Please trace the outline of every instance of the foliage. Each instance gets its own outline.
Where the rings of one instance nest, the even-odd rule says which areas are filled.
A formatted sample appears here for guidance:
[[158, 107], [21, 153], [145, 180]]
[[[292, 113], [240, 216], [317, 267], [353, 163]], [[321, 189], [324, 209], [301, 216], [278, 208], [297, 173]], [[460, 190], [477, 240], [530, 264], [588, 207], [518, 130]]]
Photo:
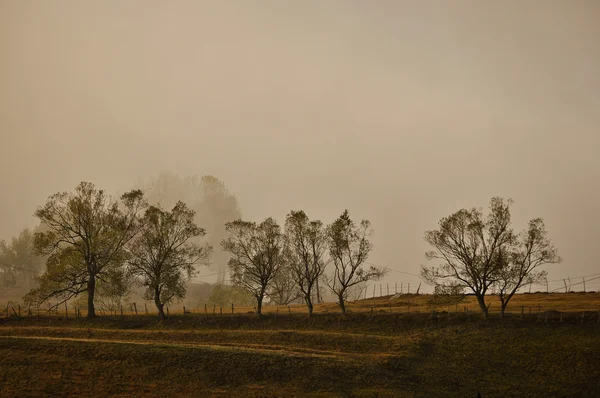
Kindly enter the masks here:
[[146, 211], [142, 221], [143, 226], [139, 234], [131, 241], [129, 265], [131, 274], [146, 288], [144, 298], [148, 300], [154, 300], [161, 318], [165, 317], [163, 309], [164, 305], [174, 299], [181, 299], [185, 296], [186, 288], [185, 282], [191, 278], [195, 271], [195, 264], [200, 263], [208, 264], [212, 248], [208, 244], [202, 247], [192, 242], [192, 238], [205, 236], [205, 231], [194, 223], [194, 211], [190, 209], [182, 202], [178, 202], [170, 212], [151, 205]]
[[327, 238], [324, 227], [321, 221], [310, 221], [304, 211], [292, 211], [287, 215], [285, 225], [286, 251], [287, 261], [289, 265], [289, 269], [285, 276], [285, 280], [290, 279], [294, 282], [307, 305], [309, 316], [312, 316], [313, 308], [313, 298], [318, 281], [324, 274], [328, 262], [326, 258], [327, 242]]
[[237, 286], [229, 286], [221, 284], [215, 285], [207, 302], [211, 305], [215, 304], [218, 306], [225, 307], [233, 303], [235, 306], [250, 306], [254, 305], [255, 301], [254, 297], [245, 290]]
[[540, 219], [531, 220], [529, 231], [517, 238], [510, 226], [511, 220], [510, 208], [511, 200], [506, 201], [495, 196], [490, 202], [490, 213], [486, 218], [480, 209], [473, 208], [469, 210], [463, 209], [439, 221], [439, 229], [425, 232], [425, 240], [435, 249], [426, 253], [428, 260], [441, 260], [440, 266], [422, 267], [421, 276], [431, 284], [451, 286], [457, 284], [464, 286], [475, 294], [484, 317], [488, 317], [488, 308], [485, 302], [485, 295], [492, 285], [497, 284], [503, 292], [503, 309], [507, 305], [514, 292], [531, 278], [535, 278], [537, 267], [546, 263], [560, 261], [553, 246], [547, 238], [543, 223]]
[[279, 226], [274, 219], [269, 218], [259, 224], [240, 220], [227, 223], [225, 227], [230, 236], [221, 243], [224, 250], [232, 255], [229, 261], [232, 282], [236, 285], [242, 287], [257, 299], [257, 314], [261, 317], [263, 300], [273, 279], [285, 264], [284, 245], [284, 239]]
[[96, 189], [92, 183], [82, 182], [73, 193], [58, 193], [49, 197], [45, 205], [40, 208], [34, 213], [46, 227], [46, 231], [36, 233], [34, 240], [36, 249], [39, 254], [48, 255], [47, 270], [40, 278], [40, 286], [29, 293], [26, 297], [28, 301], [39, 304], [53, 296], [63, 302], [83, 292], [88, 292], [88, 317], [96, 316], [94, 302], [96, 279], [102, 280], [109, 269], [122, 266], [127, 256], [124, 250], [125, 245], [135, 236], [141, 226], [138, 214], [146, 205], [141, 191], [135, 190], [122, 195], [120, 203], [113, 200], [101, 190]]
[[434, 293], [431, 297], [432, 298], [427, 301], [427, 305], [431, 308], [437, 308], [451, 306], [461, 303], [465, 299], [466, 295], [464, 293], [465, 287], [459, 284], [440, 284], [435, 286]]
[[333, 274], [325, 280], [327, 285], [337, 297], [342, 313], [345, 314], [345, 307], [344, 302], [347, 298], [349, 288], [367, 281], [380, 278], [384, 274], [384, 270], [373, 266], [362, 268], [372, 248], [372, 244], [369, 239], [372, 234], [369, 220], [362, 220], [358, 226], [351, 219], [346, 209], [340, 217], [327, 227], [327, 242], [330, 255], [334, 265]]

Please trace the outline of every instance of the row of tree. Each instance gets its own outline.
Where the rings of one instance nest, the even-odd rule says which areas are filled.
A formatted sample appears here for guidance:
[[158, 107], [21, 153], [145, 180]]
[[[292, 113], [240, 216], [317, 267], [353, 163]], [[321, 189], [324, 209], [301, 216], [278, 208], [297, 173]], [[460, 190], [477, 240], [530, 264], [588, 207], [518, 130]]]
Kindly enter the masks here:
[[[87, 298], [88, 316], [95, 316], [96, 293], [100, 291], [102, 297], [121, 297], [129, 292], [134, 284], [144, 289], [144, 298], [154, 301], [160, 316], [164, 317], [164, 304], [185, 297], [187, 282], [196, 272], [198, 264], [209, 264], [215, 250], [213, 245], [202, 241], [208, 233], [197, 225], [197, 213], [182, 201], [177, 201], [169, 211], [159, 204], [149, 205], [142, 190], [133, 190], [115, 200], [89, 183], [83, 182], [72, 192], [53, 195], [35, 213], [41, 223], [34, 235], [27, 230], [9, 244], [0, 243], [0, 263], [30, 274], [45, 260], [45, 270], [37, 280], [39, 285], [27, 294], [26, 301], [39, 304], [51, 298], [64, 302], [78, 296]], [[283, 228], [271, 217], [260, 223], [237, 220], [224, 223], [213, 234], [212, 243], [219, 237], [220, 260], [227, 258], [233, 285], [254, 297], [259, 316], [266, 298], [277, 303], [287, 303], [300, 299], [307, 305], [309, 317], [313, 314], [314, 301], [319, 301], [320, 285], [325, 285], [337, 299], [342, 312], [346, 313], [345, 302], [353, 289], [382, 276], [384, 269], [365, 265], [371, 249], [371, 227], [367, 219], [355, 224], [347, 210], [329, 225], [311, 219], [302, 211], [291, 211], [286, 217]], [[549, 238], [542, 219], [537, 218], [530, 221], [526, 230], [518, 234], [511, 228], [510, 199], [492, 198], [488, 216], [479, 209], [463, 209], [441, 220], [438, 229], [426, 232], [425, 239], [434, 249], [426, 254], [428, 259], [438, 261], [437, 265], [421, 268], [422, 279], [435, 286], [436, 296], [459, 296], [470, 290], [475, 294], [485, 317], [489, 307], [485, 297], [490, 288], [498, 291], [503, 315], [511, 298], [523, 285], [538, 282], [547, 276], [541, 265], [562, 261]], [[204, 180], [219, 197], [217, 204], [230, 197], [222, 184], [212, 177]], [[230, 216], [237, 205], [225, 207]]]
[[[164, 318], [163, 306], [170, 301], [183, 298], [186, 291], [186, 282], [196, 273], [196, 265], [209, 263], [213, 247], [197, 240], [206, 236], [206, 231], [195, 223], [195, 211], [179, 200], [171, 210], [165, 210], [159, 205], [149, 205], [140, 189], [123, 194], [118, 202], [90, 183], [83, 182], [71, 193], [64, 192], [53, 195], [35, 213], [45, 229], [34, 236], [34, 246], [38, 255], [46, 256], [46, 270], [39, 279], [39, 286], [26, 295], [26, 301], [39, 304], [51, 298], [57, 298], [61, 303], [83, 294], [87, 296], [88, 317], [96, 316], [95, 303], [97, 287], [116, 288], [124, 280], [130, 280], [145, 288], [144, 298], [155, 302], [160, 317]], [[319, 221], [311, 221], [303, 211], [293, 211], [287, 216], [283, 232], [274, 219], [269, 218], [259, 224], [240, 220], [225, 223], [226, 238], [222, 240], [221, 247], [230, 257], [228, 262], [233, 283], [249, 292], [257, 301], [256, 311], [261, 316], [264, 297], [272, 297], [277, 294], [300, 295], [307, 304], [310, 317], [313, 310], [313, 298], [321, 279], [338, 298], [341, 309], [345, 312], [344, 302], [353, 286], [381, 276], [383, 271], [372, 266], [364, 267], [371, 248], [370, 237], [372, 232], [368, 221], [364, 220], [357, 226], [346, 211], [328, 227]], [[333, 264], [331, 275], [324, 275], [328, 264]]]

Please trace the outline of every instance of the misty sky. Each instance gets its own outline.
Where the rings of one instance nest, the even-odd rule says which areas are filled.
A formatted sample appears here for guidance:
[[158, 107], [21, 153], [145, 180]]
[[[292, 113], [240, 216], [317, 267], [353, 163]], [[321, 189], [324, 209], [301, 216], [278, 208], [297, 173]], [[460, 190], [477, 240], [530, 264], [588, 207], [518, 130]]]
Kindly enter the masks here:
[[[310, 217], [329, 223], [347, 207], [355, 218], [370, 218], [375, 231], [372, 262], [415, 274], [425, 261], [424, 230], [435, 228], [439, 219], [462, 207], [485, 206], [493, 195], [514, 198], [513, 217], [518, 230], [532, 217], [542, 217], [565, 262], [548, 267], [552, 279], [600, 272], [597, 249], [600, 239], [600, 2], [594, 1], [304, 1], [52, 1], [0, 0], [0, 239], [8, 239], [24, 227], [35, 225], [32, 213], [52, 193], [72, 189], [83, 179], [113, 192], [129, 190], [138, 179], [149, 178], [166, 169], [181, 175], [212, 174], [223, 180], [238, 199], [245, 218], [258, 221], [272, 215], [282, 223], [289, 209], [304, 209]], [[394, 272], [386, 278], [391, 282], [411, 279]]]

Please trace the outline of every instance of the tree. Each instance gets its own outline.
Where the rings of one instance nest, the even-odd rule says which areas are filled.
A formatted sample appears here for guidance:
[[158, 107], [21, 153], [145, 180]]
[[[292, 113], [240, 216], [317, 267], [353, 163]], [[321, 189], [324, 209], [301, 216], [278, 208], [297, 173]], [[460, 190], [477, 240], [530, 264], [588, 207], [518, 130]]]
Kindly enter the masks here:
[[311, 318], [313, 311], [313, 297], [318, 281], [323, 275], [327, 266], [327, 262], [325, 257], [327, 248], [327, 238], [324, 227], [321, 221], [310, 221], [306, 214], [301, 211], [292, 211], [287, 215], [285, 224], [286, 250], [290, 271], [289, 275], [297, 286], [308, 308], [308, 314]]
[[490, 213], [484, 217], [481, 209], [473, 208], [469, 210], [463, 209], [439, 221], [439, 229], [425, 232], [425, 240], [435, 249], [426, 253], [426, 257], [431, 260], [441, 260], [441, 265], [422, 268], [421, 274], [425, 280], [435, 285], [459, 285], [472, 291], [475, 295], [485, 318], [488, 318], [488, 306], [485, 301], [485, 295], [492, 285], [499, 284], [504, 291], [502, 301], [507, 303], [515, 292], [527, 279], [528, 275], [534, 276], [533, 271], [540, 265], [549, 261], [552, 256], [547, 253], [541, 259], [536, 255], [549, 248], [542, 225], [534, 219], [529, 231], [534, 234], [529, 238], [516, 236], [510, 226], [511, 222], [510, 206], [513, 201], [495, 197], [490, 200]]
[[326, 279], [326, 284], [337, 297], [342, 314], [346, 314], [345, 301], [347, 297], [349, 288], [366, 281], [377, 279], [384, 275], [384, 270], [373, 266], [362, 268], [372, 248], [372, 243], [368, 240], [372, 234], [369, 220], [364, 220], [358, 225], [351, 219], [346, 209], [339, 218], [327, 227], [327, 244], [334, 267], [332, 276]]
[[284, 250], [284, 239], [279, 226], [274, 219], [269, 218], [259, 224], [240, 220], [227, 223], [225, 227], [229, 237], [221, 242], [223, 250], [231, 254], [229, 262], [232, 283], [243, 288], [255, 297], [257, 304], [257, 315], [262, 317], [262, 307], [264, 298], [271, 283], [285, 263]]
[[185, 296], [186, 288], [185, 282], [191, 278], [195, 271], [195, 264], [199, 263], [208, 264], [212, 248], [208, 245], [200, 246], [190, 241], [195, 237], [202, 237], [206, 234], [204, 230], [196, 225], [194, 221], [194, 211], [190, 209], [182, 202], [178, 202], [171, 211], [164, 211], [160, 207], [150, 206], [146, 211], [143, 218], [143, 227], [139, 235], [131, 241], [129, 265], [131, 274], [139, 279], [139, 283], [146, 288], [144, 298], [148, 300], [154, 300], [161, 319], [165, 318], [164, 305], [174, 299], [181, 299]]
[[510, 300], [517, 291], [524, 285], [532, 283], [539, 283], [546, 277], [547, 272], [539, 269], [540, 266], [551, 263], [560, 263], [562, 259], [558, 255], [558, 251], [549, 238], [542, 218], [537, 218], [530, 221], [527, 229], [520, 234], [509, 247], [502, 247], [498, 254], [497, 260], [500, 264], [498, 278], [496, 284], [501, 302], [501, 316], [503, 316]]
[[0, 240], [0, 268], [3, 272], [3, 280], [5, 287], [9, 282], [23, 287], [32, 288], [36, 278], [39, 274], [43, 266], [44, 258], [36, 254], [34, 246], [34, 234], [28, 229], [23, 229], [17, 237], [13, 237], [10, 244]]
[[298, 287], [294, 280], [292, 268], [291, 267], [287, 260], [286, 260], [273, 279], [267, 291], [267, 295], [271, 301], [278, 305], [287, 305], [299, 299], [302, 295], [298, 288]]
[[198, 225], [202, 225], [206, 232], [203, 239], [214, 248], [211, 260], [212, 265], [216, 266], [219, 274], [218, 278], [219, 284], [224, 282], [229, 255], [221, 249], [220, 242], [228, 236], [224, 227], [225, 223], [240, 219], [241, 215], [236, 197], [230, 192], [222, 181], [212, 175], [183, 177], [168, 171], [163, 171], [158, 176], [147, 183], [141, 183], [140, 186], [144, 187], [149, 203], [153, 205], [159, 205], [165, 208], [171, 208], [180, 200], [187, 204], [189, 208], [195, 211], [195, 220]]
[[49, 197], [45, 205], [37, 210], [35, 214], [45, 226], [46, 231], [35, 233], [34, 242], [38, 254], [48, 255], [47, 269], [40, 279], [40, 287], [31, 291], [26, 297], [30, 301], [40, 303], [54, 296], [62, 303], [83, 292], [88, 292], [88, 317], [96, 316], [94, 303], [96, 279], [103, 279], [105, 272], [112, 267], [122, 266], [126, 258], [124, 248], [137, 233], [141, 226], [138, 214], [146, 205], [141, 190], [134, 190], [122, 195], [119, 203], [89, 182], [82, 182], [73, 193], [58, 193]]

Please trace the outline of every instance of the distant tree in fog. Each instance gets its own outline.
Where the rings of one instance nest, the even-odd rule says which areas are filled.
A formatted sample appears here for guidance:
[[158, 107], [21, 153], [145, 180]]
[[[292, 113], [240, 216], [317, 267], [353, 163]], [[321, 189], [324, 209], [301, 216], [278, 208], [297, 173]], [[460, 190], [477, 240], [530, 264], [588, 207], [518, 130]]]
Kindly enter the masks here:
[[523, 285], [544, 276], [538, 269], [542, 264], [560, 262], [556, 249], [549, 240], [542, 219], [535, 219], [530, 222], [528, 230], [519, 235], [515, 234], [511, 227], [510, 201], [495, 197], [490, 200], [490, 213], [485, 217], [480, 208], [462, 209], [440, 221], [438, 229], [425, 232], [425, 240], [435, 249], [425, 254], [428, 259], [441, 261], [439, 265], [430, 267], [422, 267], [421, 274], [424, 279], [433, 285], [454, 286], [459, 285], [472, 291], [476, 296], [484, 317], [488, 318], [488, 307], [485, 301], [485, 296], [491, 286], [495, 285], [499, 288], [502, 306], [501, 311], [503, 315], [510, 298]]
[[263, 301], [274, 278], [285, 264], [284, 245], [284, 239], [280, 227], [274, 219], [269, 218], [259, 224], [239, 220], [228, 223], [224, 226], [229, 236], [221, 243], [223, 250], [231, 255], [229, 262], [232, 282], [236, 285], [242, 287], [255, 297], [257, 302], [257, 314], [261, 317]]
[[373, 266], [365, 268], [364, 265], [372, 248], [370, 239], [372, 233], [369, 220], [364, 220], [358, 225], [351, 219], [346, 209], [326, 230], [329, 253], [333, 264], [333, 274], [325, 279], [327, 285], [337, 297], [342, 313], [346, 314], [345, 302], [349, 293], [349, 288], [370, 280], [378, 279], [384, 275], [384, 270]]
[[224, 282], [229, 255], [221, 249], [220, 242], [228, 236], [225, 230], [225, 223], [242, 218], [236, 197], [230, 193], [222, 181], [212, 175], [183, 177], [168, 171], [163, 171], [158, 176], [142, 186], [150, 204], [156, 205], [160, 204], [164, 208], [172, 208], [179, 201], [185, 202], [188, 207], [196, 212], [195, 220], [198, 225], [202, 225], [207, 235], [203, 237], [214, 249], [211, 262], [218, 270], [219, 274], [218, 278], [219, 284]]
[[313, 315], [313, 299], [318, 287], [318, 280], [323, 276], [328, 262], [326, 253], [327, 249], [327, 237], [325, 229], [321, 221], [311, 221], [305, 213], [301, 211], [292, 211], [286, 216], [285, 231], [286, 254], [288, 266], [290, 271], [286, 278], [290, 278], [300, 292], [302, 297], [307, 304], [309, 317]]
[[47, 230], [35, 233], [34, 242], [37, 254], [48, 255], [46, 271], [40, 278], [40, 286], [29, 293], [26, 297], [27, 301], [39, 303], [53, 297], [63, 302], [83, 292], [88, 292], [88, 318], [96, 315], [94, 301], [96, 286], [96, 279], [102, 279], [109, 269], [122, 266], [127, 256], [124, 248], [137, 233], [141, 227], [139, 214], [146, 206], [142, 191], [136, 190], [123, 194], [117, 202], [89, 182], [83, 182], [71, 193], [58, 193], [49, 197], [45, 205], [39, 208], [35, 213]]
[[28, 229], [23, 229], [18, 236], [12, 238], [10, 243], [0, 241], [0, 269], [2, 276], [0, 279], [0, 286], [7, 286], [12, 285], [32, 288], [36, 282], [35, 278], [41, 273], [45, 261], [44, 257], [37, 254], [34, 245], [34, 234]]
[[174, 299], [181, 299], [185, 296], [186, 288], [185, 282], [193, 276], [196, 264], [201, 263], [207, 265], [209, 260], [212, 249], [210, 245], [201, 246], [191, 241], [194, 237], [201, 237], [205, 236], [205, 231], [196, 225], [194, 219], [194, 211], [190, 209], [182, 202], [178, 202], [170, 212], [155, 206], [150, 206], [143, 215], [141, 232], [131, 241], [129, 249], [130, 256], [128, 261], [131, 274], [146, 288], [144, 298], [148, 300], [154, 300], [160, 318], [164, 320], [164, 305]]

